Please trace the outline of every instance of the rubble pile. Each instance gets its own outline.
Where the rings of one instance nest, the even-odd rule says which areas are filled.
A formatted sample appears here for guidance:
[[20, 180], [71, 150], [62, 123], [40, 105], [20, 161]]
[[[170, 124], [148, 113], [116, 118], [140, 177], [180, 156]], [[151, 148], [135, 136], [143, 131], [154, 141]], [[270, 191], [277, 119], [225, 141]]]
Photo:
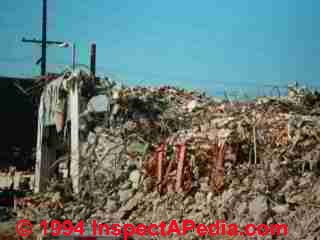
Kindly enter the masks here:
[[[219, 219], [231, 223], [236, 223], [243, 228], [246, 224], [253, 223], [259, 224], [284, 223], [288, 224], [289, 234], [288, 239], [315, 239], [320, 233], [320, 120], [319, 93], [308, 92], [307, 97], [298, 90], [284, 98], [263, 98], [248, 102], [233, 103], [226, 101], [219, 101], [201, 94], [171, 87], [153, 88], [144, 88], [124, 88], [116, 92], [109, 111], [98, 125], [94, 116], [86, 119], [86, 124], [96, 121], [82, 133], [86, 140], [81, 145], [81, 168], [80, 179], [82, 188], [78, 196], [72, 196], [68, 182], [52, 184], [50, 191], [57, 194], [54, 201], [62, 204], [59, 211], [47, 211], [45, 218], [49, 220], [55, 218], [79, 220], [84, 218], [89, 222], [93, 219], [103, 222], [158, 223], [163, 221], [191, 219], [198, 223], [210, 224]], [[198, 239], [190, 234], [186, 239]]]

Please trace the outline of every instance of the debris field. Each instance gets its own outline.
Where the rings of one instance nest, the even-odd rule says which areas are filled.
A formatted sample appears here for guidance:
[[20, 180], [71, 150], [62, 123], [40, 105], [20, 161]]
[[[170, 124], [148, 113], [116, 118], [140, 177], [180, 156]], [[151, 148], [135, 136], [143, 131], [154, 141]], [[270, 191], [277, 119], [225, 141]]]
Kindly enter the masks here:
[[[242, 228], [249, 223], [261, 224], [284, 223], [288, 225], [289, 234], [285, 239], [313, 240], [320, 236], [320, 97], [319, 93], [299, 88], [289, 88], [288, 96], [275, 98], [263, 97], [251, 101], [235, 102], [208, 97], [204, 94], [168, 86], [162, 87], [125, 87], [108, 89], [103, 93], [109, 100], [109, 110], [103, 114], [91, 112], [81, 117], [80, 182], [81, 189], [78, 195], [73, 194], [70, 178], [52, 177], [46, 191], [18, 200], [19, 216], [38, 222], [43, 219], [71, 219], [76, 222], [83, 218], [89, 222], [94, 219], [102, 223], [140, 223], [149, 224], [163, 221], [191, 219], [198, 223], [210, 224], [218, 220], [224, 220], [228, 223], [235, 223]], [[59, 158], [59, 169], [64, 172], [67, 168], [68, 156], [64, 155]], [[173, 236], [169, 239], [198, 239], [192, 232], [183, 237]], [[284, 239], [284, 236], [270, 236], [263, 239]], [[230, 237], [227, 239], [247, 239], [244, 237]]]

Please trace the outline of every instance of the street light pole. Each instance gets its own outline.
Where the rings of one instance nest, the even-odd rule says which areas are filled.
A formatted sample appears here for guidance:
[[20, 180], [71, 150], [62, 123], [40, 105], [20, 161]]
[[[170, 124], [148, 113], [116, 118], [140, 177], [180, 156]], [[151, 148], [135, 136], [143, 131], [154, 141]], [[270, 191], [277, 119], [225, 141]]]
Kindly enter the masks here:
[[71, 58], [72, 63], [72, 67], [73, 71], [75, 69], [76, 61], [76, 45], [73, 41], [73, 43], [67, 42], [63, 42], [63, 43], [59, 45], [59, 47], [64, 48], [69, 48], [71, 45], [72, 49], [72, 55], [71, 53], [72, 59]]
[[74, 42], [72, 45], [72, 69], [75, 70], [76, 60], [76, 46]]

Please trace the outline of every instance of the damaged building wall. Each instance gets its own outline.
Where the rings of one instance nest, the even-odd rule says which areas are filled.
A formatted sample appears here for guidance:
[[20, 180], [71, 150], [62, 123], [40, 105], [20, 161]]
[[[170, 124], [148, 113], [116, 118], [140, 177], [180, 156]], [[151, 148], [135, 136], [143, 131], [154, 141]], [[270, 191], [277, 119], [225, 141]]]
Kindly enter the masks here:
[[73, 191], [79, 192], [79, 173], [79, 116], [80, 112], [84, 112], [87, 102], [85, 91], [90, 84], [91, 80], [90, 74], [84, 69], [80, 67], [71, 71], [67, 71], [59, 77], [46, 82], [43, 88], [40, 100], [38, 116], [38, 126], [35, 179], [35, 192], [42, 191], [49, 184], [50, 180], [55, 174], [58, 166], [55, 163], [59, 157], [58, 150], [62, 150], [68, 155], [69, 163], [69, 171], [73, 184]]

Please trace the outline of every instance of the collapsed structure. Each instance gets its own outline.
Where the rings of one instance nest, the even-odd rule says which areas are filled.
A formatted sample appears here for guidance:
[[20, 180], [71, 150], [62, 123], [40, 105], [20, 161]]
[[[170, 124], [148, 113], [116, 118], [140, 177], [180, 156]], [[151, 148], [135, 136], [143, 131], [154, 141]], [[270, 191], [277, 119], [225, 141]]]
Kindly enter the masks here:
[[[320, 181], [319, 175], [320, 171], [320, 94], [298, 88], [289, 88], [289, 96], [273, 98], [267, 97], [245, 102], [229, 102], [208, 97], [203, 93], [193, 92], [167, 86], [157, 88], [149, 87], [118, 87], [104, 78], [95, 83], [96, 91], [80, 101], [73, 94], [74, 102], [54, 113], [55, 133], [66, 133], [71, 129], [71, 144], [68, 139], [63, 151], [52, 160], [47, 160], [45, 167], [37, 166], [36, 181], [40, 187], [39, 177], [45, 176], [47, 180], [39, 194], [20, 200], [21, 215], [36, 221], [43, 219], [73, 219], [75, 222], [83, 218], [89, 222], [93, 219], [104, 222], [156, 223], [162, 221], [192, 219], [196, 222], [208, 224], [219, 218], [243, 226], [249, 223], [286, 223], [289, 228], [289, 239], [312, 239], [319, 235]], [[90, 77], [81, 70], [54, 81], [58, 88], [68, 89], [68, 83], [89, 82]], [[50, 169], [51, 164], [62, 171], [56, 177], [46, 169]], [[65, 115], [67, 109], [74, 113], [76, 120], [72, 120], [72, 113]], [[38, 158], [38, 163], [46, 158], [42, 156]], [[84, 107], [79, 107], [76, 103], [83, 103]], [[187, 239], [193, 239], [191, 232]], [[83, 96], [79, 90], [78, 98]], [[52, 96], [61, 96], [57, 92]], [[71, 118], [71, 127], [67, 124]], [[79, 84], [79, 89], [86, 84]], [[61, 105], [64, 101], [56, 101]]]

